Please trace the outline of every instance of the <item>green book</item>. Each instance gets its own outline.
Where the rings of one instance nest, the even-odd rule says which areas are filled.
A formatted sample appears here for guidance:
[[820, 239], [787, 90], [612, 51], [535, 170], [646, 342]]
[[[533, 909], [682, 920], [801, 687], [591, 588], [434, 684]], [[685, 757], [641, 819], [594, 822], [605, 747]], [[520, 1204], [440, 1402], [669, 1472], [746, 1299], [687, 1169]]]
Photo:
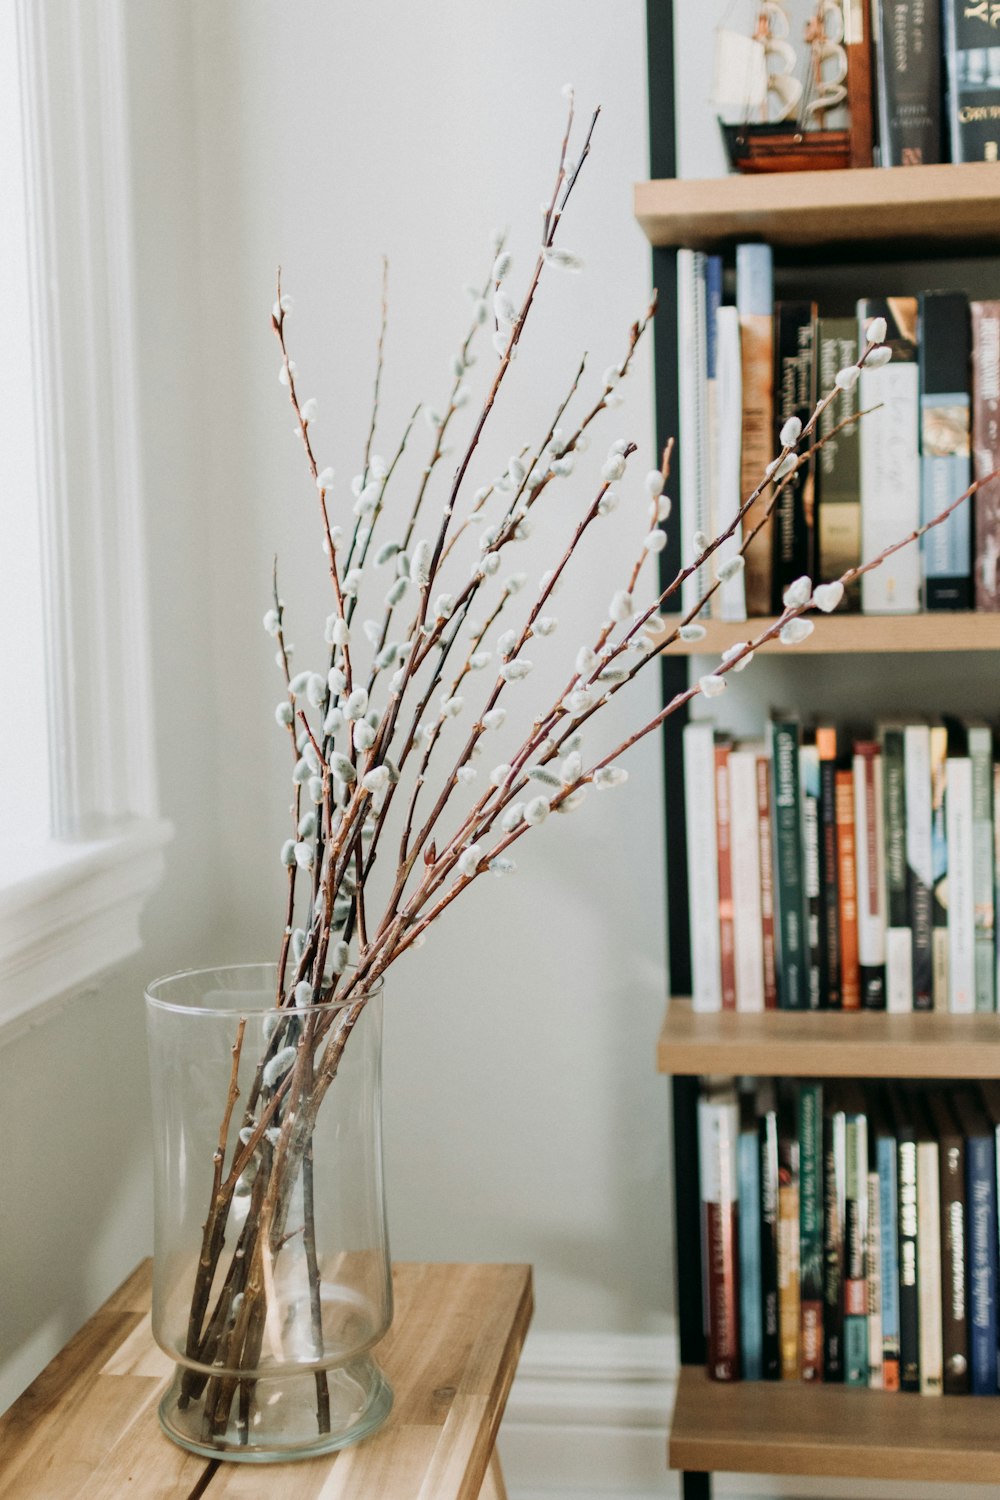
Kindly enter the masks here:
[[824, 1343], [824, 1248], [823, 1225], [823, 1088], [819, 1082], [801, 1082], [798, 1089], [800, 1294], [800, 1369], [802, 1380], [819, 1381], [823, 1378]]
[[795, 716], [777, 715], [769, 725], [772, 780], [772, 809], [775, 876], [774, 891], [779, 1007], [788, 1010], [808, 1009], [808, 950], [806, 945], [803, 864], [803, 837], [799, 775], [800, 724]]
[[[820, 417], [819, 431], [824, 443], [817, 456], [817, 510], [818, 578], [830, 581], [861, 562], [861, 522], [859, 421], [855, 421], [834, 434], [835, 427], [858, 413], [858, 384], [848, 391], [841, 390]], [[837, 371], [856, 362], [858, 355], [858, 327], [856, 318], [820, 318], [818, 335], [819, 389], [824, 394], [834, 386]], [[846, 588], [842, 611], [860, 610], [860, 579]]]

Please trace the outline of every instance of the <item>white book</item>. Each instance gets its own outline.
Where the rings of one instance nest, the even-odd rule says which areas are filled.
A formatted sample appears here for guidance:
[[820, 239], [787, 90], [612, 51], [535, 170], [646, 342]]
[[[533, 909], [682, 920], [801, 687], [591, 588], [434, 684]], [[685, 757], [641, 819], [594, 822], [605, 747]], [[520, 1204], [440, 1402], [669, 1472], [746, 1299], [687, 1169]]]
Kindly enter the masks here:
[[852, 765], [855, 800], [855, 847], [859, 964], [861, 972], [862, 1008], [885, 1009], [886, 919], [885, 896], [884, 818], [882, 787], [882, 756], [877, 753], [854, 753]]
[[918, 1262], [920, 1395], [943, 1394], [943, 1354], [939, 1161], [939, 1147], [936, 1139], [920, 1139], [917, 1144]]
[[867, 1307], [869, 1354], [869, 1389], [884, 1389], [884, 1379], [881, 1268], [881, 1231], [880, 1184], [878, 1171], [870, 1171], [868, 1175], [868, 1230], [866, 1248]]
[[969, 756], [972, 768], [972, 820], [977, 1012], [993, 1012], [996, 1008], [994, 979], [995, 905], [993, 849], [993, 738], [991, 729], [987, 725], [973, 724], [967, 728]]
[[[681, 249], [677, 253], [678, 311], [678, 395], [680, 482], [680, 515], [682, 530], [682, 565], [692, 562], [692, 539], [697, 531], [708, 532], [710, 525], [708, 510], [708, 420], [706, 378], [707, 346], [705, 256], [703, 252]], [[685, 612], [692, 609], [711, 581], [708, 566], [704, 564], [682, 584], [682, 606]], [[710, 604], [703, 612], [703, 619], [711, 615]]]
[[928, 725], [910, 724], [904, 730], [904, 748], [906, 795], [906, 850], [909, 882], [912, 954], [913, 1010], [929, 1010], [932, 1005], [932, 896], [933, 874], [930, 760], [930, 730]]
[[692, 966], [693, 1008], [701, 1013], [722, 1009], [722, 999], [715, 777], [714, 727], [709, 721], [691, 721], [684, 727], [683, 738], [687, 852]]
[[[891, 363], [878, 370], [862, 369], [859, 384], [859, 405], [867, 414], [860, 421], [860, 467], [862, 556], [869, 560], [920, 525], [919, 378], [917, 363]], [[863, 575], [861, 582], [862, 611], [869, 614], [914, 613], [920, 609], [921, 556], [918, 546], [903, 547], [881, 566]]]
[[728, 758], [730, 809], [731, 860], [734, 920], [736, 987], [736, 1007], [738, 1011], [756, 1012], [764, 1009], [763, 940], [757, 794], [757, 748], [732, 750]]
[[973, 859], [972, 766], [969, 757], [960, 756], [947, 758], [946, 831], [948, 850], [947, 905], [949, 960], [949, 1011], [958, 1014], [972, 1014], [976, 1008], [974, 866]]
[[[742, 361], [739, 313], [735, 307], [720, 306], [716, 316], [717, 328], [716, 457], [715, 469], [717, 510], [715, 518], [720, 535], [738, 516], [741, 505]], [[722, 584], [717, 595], [721, 618], [728, 621], [746, 621], [745, 573], [741, 570], [733, 578]], [[743, 527], [737, 526], [732, 538], [722, 544], [717, 554], [722, 563], [739, 554]]]

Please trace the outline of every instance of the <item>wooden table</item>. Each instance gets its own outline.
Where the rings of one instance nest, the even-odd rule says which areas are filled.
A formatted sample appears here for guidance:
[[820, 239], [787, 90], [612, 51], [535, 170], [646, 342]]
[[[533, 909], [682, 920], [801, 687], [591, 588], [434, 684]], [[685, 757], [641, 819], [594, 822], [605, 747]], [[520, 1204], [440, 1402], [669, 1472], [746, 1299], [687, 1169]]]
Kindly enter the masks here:
[[382, 1429], [358, 1445], [324, 1457], [270, 1466], [206, 1461], [174, 1445], [160, 1431], [155, 1409], [172, 1365], [152, 1340], [150, 1325], [151, 1262], [144, 1262], [59, 1354], [0, 1421], [0, 1500], [211, 1500], [363, 1500], [506, 1500], [494, 1443], [532, 1311], [531, 1267], [522, 1265], [402, 1264], [394, 1267], [395, 1320], [377, 1355], [395, 1391], [393, 1411]]

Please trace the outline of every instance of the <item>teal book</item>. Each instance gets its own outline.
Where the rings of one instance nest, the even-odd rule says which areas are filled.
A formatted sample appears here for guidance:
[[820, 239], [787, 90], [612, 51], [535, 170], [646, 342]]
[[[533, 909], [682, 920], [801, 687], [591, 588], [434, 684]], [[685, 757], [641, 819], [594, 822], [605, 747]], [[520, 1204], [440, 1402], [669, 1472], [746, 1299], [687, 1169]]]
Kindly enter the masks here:
[[740, 1346], [742, 1378], [752, 1380], [763, 1379], [763, 1306], [761, 1260], [761, 1186], [759, 1133], [753, 1095], [741, 1094], [737, 1170], [738, 1201]]
[[845, 1084], [845, 1157], [846, 1171], [844, 1255], [845, 1260], [844, 1299], [844, 1384], [867, 1387], [869, 1358], [867, 1315], [868, 1307], [866, 1266], [868, 1187], [867, 1117], [861, 1091], [852, 1080]]
[[808, 1010], [808, 949], [806, 944], [803, 866], [803, 837], [799, 775], [800, 724], [794, 716], [780, 715], [772, 719], [769, 728], [772, 775], [772, 813], [775, 880], [774, 891], [779, 1008], [790, 1010]]
[[823, 1088], [819, 1082], [801, 1082], [798, 1089], [800, 1298], [800, 1367], [802, 1380], [822, 1381], [824, 1361], [824, 1247], [823, 1224]]

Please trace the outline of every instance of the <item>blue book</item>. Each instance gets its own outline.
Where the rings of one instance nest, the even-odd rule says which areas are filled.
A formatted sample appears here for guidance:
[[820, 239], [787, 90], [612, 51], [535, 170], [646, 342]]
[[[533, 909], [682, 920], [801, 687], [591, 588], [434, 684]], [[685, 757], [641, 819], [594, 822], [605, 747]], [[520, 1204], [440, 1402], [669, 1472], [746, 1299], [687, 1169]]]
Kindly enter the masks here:
[[994, 1127], [970, 1093], [958, 1089], [953, 1100], [956, 1115], [966, 1142], [966, 1218], [969, 1316], [968, 1323], [972, 1394], [995, 1395], [998, 1389], [997, 1310], [998, 1243], [997, 1210], [997, 1164]]
[[737, 1174], [738, 1188], [738, 1206], [740, 1326], [740, 1343], [743, 1379], [763, 1379], [763, 1313], [761, 1259], [761, 1196], [759, 1132], [752, 1097], [744, 1094], [741, 1098], [741, 1126], [738, 1144]]
[[876, 1128], [876, 1160], [879, 1182], [880, 1240], [883, 1352], [883, 1388], [888, 1391], [899, 1389], [900, 1369], [900, 1351], [897, 1198], [897, 1157], [895, 1136], [887, 1123], [881, 1117]]

